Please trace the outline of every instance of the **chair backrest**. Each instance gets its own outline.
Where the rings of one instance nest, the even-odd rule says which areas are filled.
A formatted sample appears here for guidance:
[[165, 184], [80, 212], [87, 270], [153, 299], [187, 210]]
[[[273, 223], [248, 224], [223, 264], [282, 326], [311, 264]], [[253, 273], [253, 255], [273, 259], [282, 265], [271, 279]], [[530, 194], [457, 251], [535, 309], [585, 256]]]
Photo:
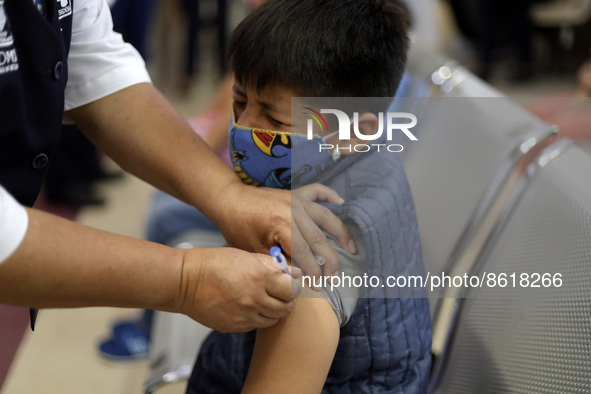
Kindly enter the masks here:
[[[469, 271], [498, 217], [506, 198], [518, 176], [519, 165], [529, 153], [537, 149], [551, 136], [557, 132], [557, 128], [542, 121], [462, 67], [454, 70], [441, 84], [441, 91], [438, 97], [428, 98], [418, 119], [419, 123], [413, 130], [418, 138], [402, 158], [414, 200], [421, 238], [425, 268], [430, 275], [438, 275], [445, 271], [460, 275]], [[435, 288], [430, 295], [430, 307], [433, 320], [433, 333], [432, 350], [435, 357], [440, 354], [445, 343], [453, 310], [454, 289]]]
[[449, 83], [445, 83], [451, 79], [457, 69], [461, 68], [458, 63], [438, 53], [434, 53], [431, 48], [425, 48], [413, 44], [409, 53], [407, 65], [407, 72], [413, 82], [412, 87], [409, 92], [405, 97], [434, 97], [439, 95], [443, 89], [449, 87]]
[[418, 139], [409, 149], [403, 160], [414, 199], [421, 235], [426, 270], [432, 273], [439, 273], [444, 270], [460, 244], [477, 228], [503, 184], [520, 159], [534, 147], [557, 131], [554, 127], [543, 122], [506, 97], [499, 97], [498, 92], [462, 68], [453, 74], [453, 88], [439, 97], [430, 99], [428, 110], [423, 112], [414, 130]]
[[444, 97], [467, 97], [476, 98], [505, 97], [505, 95], [463, 67], [460, 67], [455, 69], [453, 73], [441, 83]]
[[150, 372], [145, 384], [145, 393], [150, 394], [169, 383], [174, 383], [188, 380], [192, 372], [197, 355], [203, 341], [212, 330], [181, 314], [155, 311], [152, 332], [150, 355]]
[[425, 102], [424, 98], [438, 96], [442, 90], [442, 86], [453, 74], [455, 69], [460, 67], [457, 63], [452, 61], [445, 57], [428, 49], [413, 44], [409, 53], [406, 69], [405, 73], [401, 81], [393, 101], [388, 109], [388, 112], [410, 112], [418, 116], [421, 112], [421, 105]]
[[[472, 275], [488, 278], [495, 274], [497, 285], [465, 289], [458, 300], [454, 322], [450, 337], [431, 382], [431, 392], [477, 392], [481, 393], [520, 392], [589, 392], [591, 388], [591, 224], [591, 155], [565, 140], [561, 140], [546, 149], [528, 169], [528, 175], [515, 193], [479, 259]], [[502, 276], [507, 282], [498, 282]]]

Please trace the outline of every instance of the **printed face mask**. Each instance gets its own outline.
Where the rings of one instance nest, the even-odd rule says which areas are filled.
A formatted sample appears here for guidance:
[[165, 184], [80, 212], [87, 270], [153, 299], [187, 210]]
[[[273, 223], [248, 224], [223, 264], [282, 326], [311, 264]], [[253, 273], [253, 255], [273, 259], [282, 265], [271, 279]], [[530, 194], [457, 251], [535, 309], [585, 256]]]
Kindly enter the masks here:
[[[291, 189], [292, 176], [298, 186], [311, 182], [317, 174], [333, 164], [339, 157], [332, 157], [328, 150], [319, 151], [319, 146], [325, 142], [319, 135], [309, 141], [305, 135], [243, 127], [236, 124], [234, 114], [232, 109], [229, 131], [230, 149], [234, 170], [243, 182], [247, 184], [272, 188]], [[296, 163], [296, 169], [292, 169], [292, 163]]]

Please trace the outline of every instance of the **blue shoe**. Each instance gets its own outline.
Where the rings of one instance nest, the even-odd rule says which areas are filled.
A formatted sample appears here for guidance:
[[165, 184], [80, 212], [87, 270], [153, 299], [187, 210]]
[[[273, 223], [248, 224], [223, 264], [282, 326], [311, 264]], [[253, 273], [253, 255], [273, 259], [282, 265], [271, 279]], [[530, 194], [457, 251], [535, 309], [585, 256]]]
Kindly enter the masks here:
[[112, 361], [124, 361], [143, 360], [148, 358], [150, 345], [149, 340], [149, 334], [144, 330], [140, 328], [137, 322], [118, 323], [114, 328], [114, 333], [113, 337], [100, 343], [99, 348], [101, 356], [106, 359]]
[[118, 338], [122, 336], [125, 332], [129, 332], [134, 330], [135, 329], [140, 329], [138, 328], [141, 324], [141, 320], [135, 320], [133, 321], [124, 321], [114, 324], [112, 329], [113, 333], [113, 335], [112, 339]]
[[142, 330], [149, 333], [151, 329], [154, 311], [149, 309], [145, 309], [142, 314], [141, 317], [135, 320], [122, 321], [113, 325], [113, 339], [121, 336], [123, 332], [128, 332], [131, 330]]

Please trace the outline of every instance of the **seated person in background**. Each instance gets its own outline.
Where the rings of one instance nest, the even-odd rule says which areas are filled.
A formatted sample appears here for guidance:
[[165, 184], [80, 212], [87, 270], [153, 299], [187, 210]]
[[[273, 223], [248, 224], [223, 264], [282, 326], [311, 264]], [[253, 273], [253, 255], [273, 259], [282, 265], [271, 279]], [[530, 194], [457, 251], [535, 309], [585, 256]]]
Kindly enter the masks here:
[[574, 97], [591, 97], [591, 59], [589, 59], [579, 68], [577, 77], [578, 81], [578, 85], [577, 88], [573, 94]]
[[591, 97], [591, 58], [579, 68], [577, 75], [577, 86], [573, 92], [563, 93], [542, 98], [538, 100], [534, 100], [526, 105], [527, 109], [534, 114], [544, 120], [558, 125], [560, 129], [559, 137], [567, 137], [587, 146], [591, 146], [591, 104], [588, 98]]
[[[393, 275], [424, 275], [419, 234], [410, 189], [398, 154], [386, 150], [358, 153], [347, 148], [350, 144], [368, 143], [356, 138], [339, 142], [334, 133], [337, 129], [336, 121], [314, 129], [318, 137], [307, 140], [305, 121], [291, 112], [291, 97], [393, 97], [404, 71], [408, 47], [408, 23], [406, 13], [390, 0], [269, 0], [244, 20], [233, 33], [229, 49], [230, 66], [235, 75], [230, 143], [234, 168], [245, 183], [286, 188], [314, 182], [326, 183], [346, 199], [342, 206], [326, 204], [356, 235], [357, 253], [351, 254], [331, 240], [341, 260], [340, 271], [351, 276], [367, 273], [385, 273]], [[241, 334], [211, 333], [202, 346], [187, 389], [187, 393], [297, 393], [426, 392], [431, 358], [431, 329], [426, 292], [413, 297], [399, 289], [338, 287], [326, 285], [317, 292], [304, 288], [305, 297], [297, 299], [291, 315], [272, 327]], [[358, 125], [361, 133], [371, 135], [377, 132], [379, 115], [388, 108], [387, 104], [360, 112]], [[318, 152], [319, 143], [338, 143], [343, 149]], [[320, 264], [316, 275], [322, 276]], [[297, 193], [307, 192], [304, 186]]]

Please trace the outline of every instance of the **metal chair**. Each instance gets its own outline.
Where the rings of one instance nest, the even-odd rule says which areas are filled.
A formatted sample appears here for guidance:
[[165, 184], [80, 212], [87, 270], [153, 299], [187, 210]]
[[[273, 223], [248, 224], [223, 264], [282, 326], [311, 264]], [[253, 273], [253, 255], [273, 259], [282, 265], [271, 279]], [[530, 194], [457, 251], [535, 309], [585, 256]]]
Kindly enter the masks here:
[[[446, 91], [456, 84], [455, 76], [457, 71], [462, 68], [459, 64], [439, 54], [418, 46], [413, 46], [409, 53], [405, 77], [404, 77], [398, 92], [387, 112], [408, 112], [412, 113], [420, 119], [427, 113], [432, 102], [431, 98], [439, 97]], [[403, 160], [411, 147], [405, 149], [400, 153]], [[402, 140], [397, 140], [396, 143], [402, 142]]]
[[408, 97], [437, 97], [448, 85], [446, 81], [450, 80], [454, 74], [461, 66], [456, 62], [438, 53], [434, 53], [431, 48], [424, 48], [413, 44], [408, 56], [407, 71], [415, 82], [414, 88]]
[[460, 69], [453, 76], [456, 85], [441, 97], [430, 99], [429, 109], [419, 120], [417, 134], [418, 140], [403, 159], [415, 203], [423, 245], [423, 253], [427, 271], [440, 272], [448, 268], [449, 261], [464, 239], [476, 230], [497, 194], [520, 159], [541, 142], [557, 132], [555, 127], [543, 122], [506, 97], [496, 96], [497, 92], [483, 83], [466, 70]]
[[502, 273], [507, 281], [491, 287], [464, 288], [457, 300], [451, 333], [443, 353], [438, 362], [430, 385], [430, 392], [442, 393], [561, 392], [589, 392], [591, 385], [591, 293], [589, 286], [591, 276], [591, 156], [568, 140], [561, 140], [546, 149], [529, 167], [525, 177], [520, 182], [471, 274], [488, 279], [492, 273], [498, 279]]
[[[154, 320], [152, 328], [152, 338], [150, 354], [150, 372], [145, 384], [145, 393], [150, 394], [169, 383], [173, 383], [188, 380], [192, 372], [193, 366], [200, 347], [203, 341], [212, 330], [198, 323], [186, 316], [180, 314], [155, 311]], [[197, 231], [185, 233], [171, 243], [178, 248], [196, 248], [219, 247], [226, 243], [220, 233], [209, 231]]]
[[191, 374], [195, 360], [202, 342], [211, 330], [194, 321], [185, 315], [155, 311], [152, 332], [152, 341], [150, 355], [150, 373], [145, 385], [145, 393], [149, 394], [169, 383], [174, 383], [188, 380]]
[[[415, 131], [418, 139], [403, 158], [415, 205], [423, 249], [423, 255], [426, 271], [435, 276], [443, 272], [461, 274], [468, 272], [496, 220], [518, 176], [520, 162], [557, 132], [557, 128], [540, 120], [463, 68], [458, 68], [441, 83], [442, 91], [438, 97], [428, 99], [428, 110], [423, 112]], [[450, 302], [455, 296], [452, 289], [444, 292], [438, 289], [430, 295], [433, 320], [433, 353], [437, 356], [443, 349], [452, 311]]]

